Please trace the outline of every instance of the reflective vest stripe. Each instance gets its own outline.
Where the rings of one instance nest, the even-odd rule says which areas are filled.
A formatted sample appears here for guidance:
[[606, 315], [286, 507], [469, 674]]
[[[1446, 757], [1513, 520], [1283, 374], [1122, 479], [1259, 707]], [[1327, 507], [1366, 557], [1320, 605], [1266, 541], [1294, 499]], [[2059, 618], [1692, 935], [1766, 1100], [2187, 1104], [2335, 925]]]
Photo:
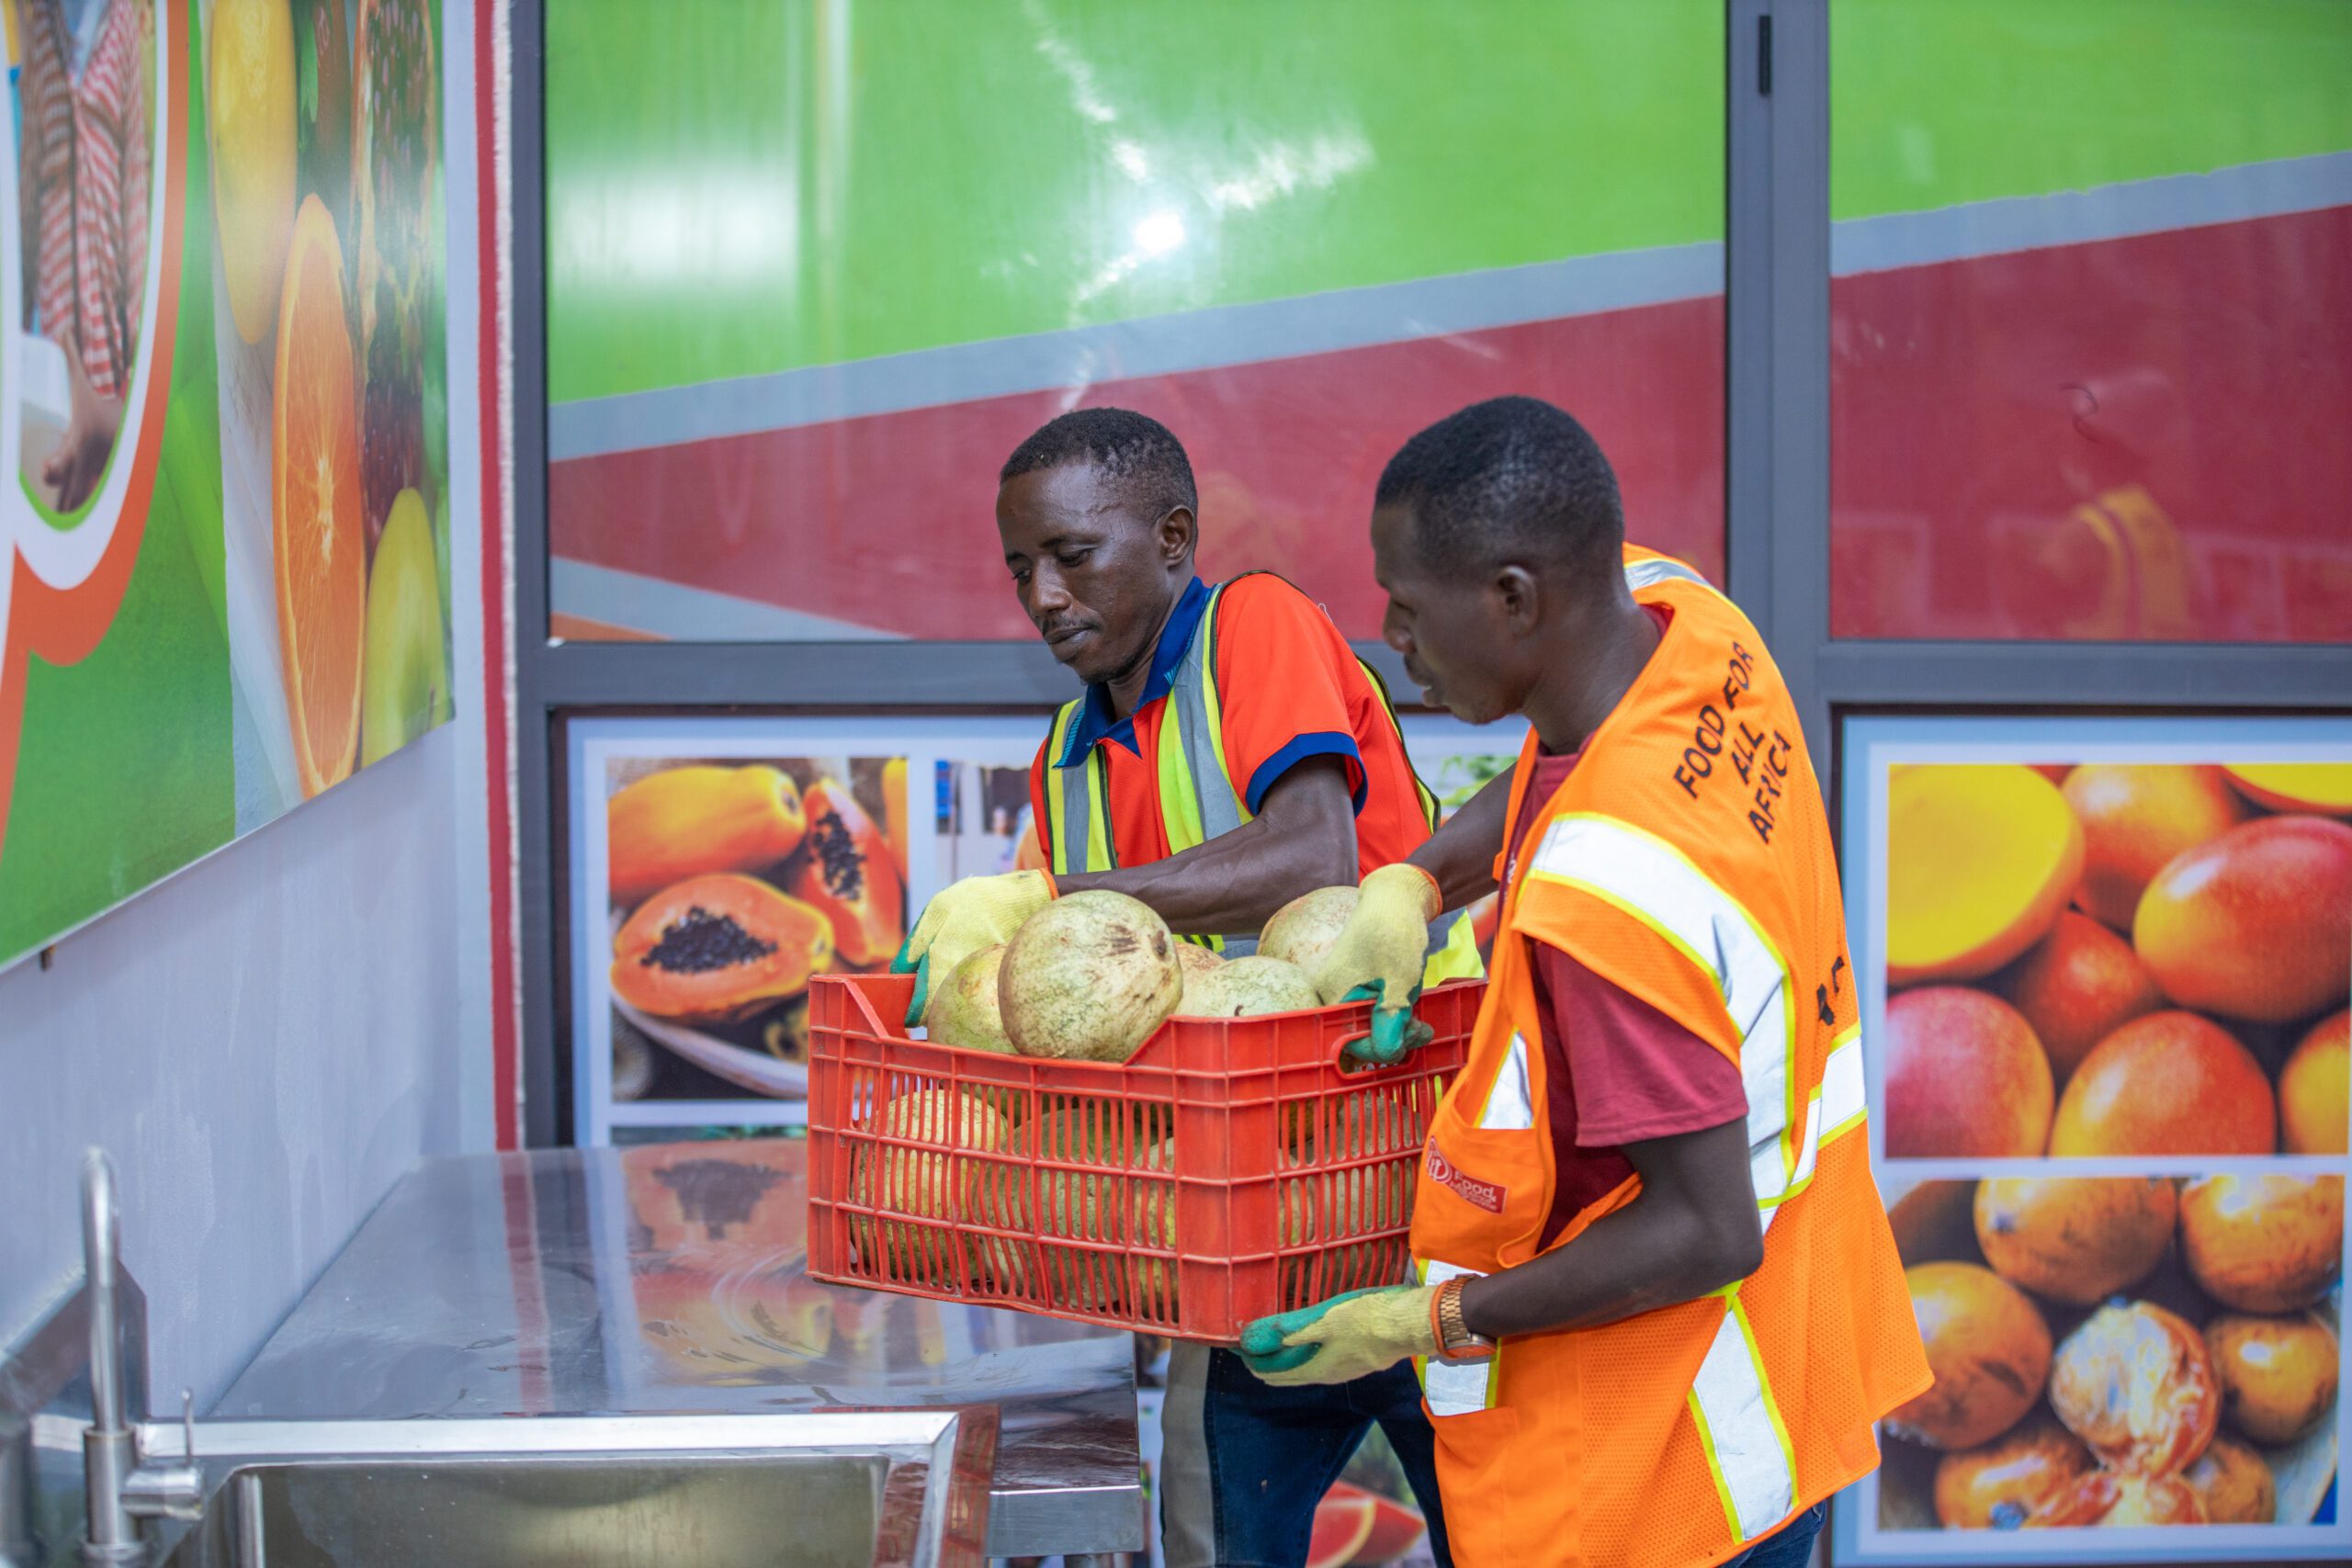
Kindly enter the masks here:
[[1826, 1064], [1820, 1093], [1823, 1109], [1823, 1143], [1831, 1141], [1860, 1125], [1867, 1112], [1867, 1100], [1859, 1024], [1850, 1027], [1835, 1041]]
[[1735, 1541], [1747, 1541], [1771, 1529], [1798, 1506], [1793, 1452], [1736, 1286], [1725, 1292], [1726, 1312], [1690, 1390], [1689, 1406]]
[[1476, 1122], [1482, 1129], [1497, 1131], [1531, 1131], [1534, 1125], [1534, 1107], [1532, 1102], [1527, 1043], [1523, 1035], [1514, 1032], [1509, 1055], [1499, 1069]]
[[[1416, 1358], [1415, 1365], [1430, 1414], [1437, 1416], [1466, 1415], [1491, 1408], [1496, 1401], [1502, 1351], [1481, 1361], [1450, 1362], [1438, 1359]], [[1418, 1282], [1425, 1286], [1439, 1285], [1453, 1278], [1474, 1279], [1482, 1277], [1481, 1272], [1438, 1260], [1416, 1260]]]
[[1077, 869], [1094, 873], [1111, 869], [1110, 836], [1107, 829], [1100, 765], [1091, 757], [1077, 767], [1063, 771], [1059, 792], [1061, 806], [1052, 863], [1057, 873]]
[[1809, 1096], [1792, 1081], [1791, 1067], [1796, 1027], [1795, 991], [1778, 949], [1748, 913], [1668, 841], [1613, 818], [1581, 813], [1560, 816], [1548, 828], [1527, 873], [1595, 896], [1644, 923], [1714, 980], [1734, 1026], [1741, 1034], [1740, 1066], [1747, 1098], [1752, 1174], [1759, 1204], [1779, 1201], [1795, 1179]]
[[[1169, 697], [1173, 723], [1163, 720], [1159, 736], [1157, 759], [1163, 824], [1171, 854], [1229, 833], [1253, 818], [1232, 783], [1224, 748], [1221, 708], [1215, 674], [1216, 628], [1225, 586], [1214, 590], [1176, 670]], [[1229, 958], [1254, 953], [1258, 943], [1253, 932], [1210, 936], [1207, 944]]]
[[1700, 574], [1679, 562], [1666, 558], [1648, 558], [1627, 563], [1623, 570], [1628, 589], [1635, 592], [1665, 581], [1687, 581], [1713, 590], [1713, 585]]
[[[1216, 672], [1216, 630], [1225, 584], [1214, 590], [1173, 675], [1154, 759], [1163, 828], [1172, 854], [1230, 832], [1253, 818], [1232, 778], [1224, 745], [1221, 700]], [[1047, 753], [1058, 784], [1048, 784], [1047, 852], [1055, 872], [1107, 870], [1115, 865], [1108, 823], [1102, 764], [1094, 753], [1063, 767], [1069, 730], [1083, 709], [1083, 698], [1062, 705], [1052, 727]], [[1470, 918], [1464, 913], [1432, 921], [1424, 984], [1483, 974]], [[1199, 937], [1228, 958], [1256, 952], [1254, 932]], [[1358, 661], [1379, 698], [1391, 728], [1402, 738], [1393, 704], [1376, 671]], [[1416, 798], [1425, 820], [1433, 829], [1439, 816], [1435, 795], [1415, 775]]]

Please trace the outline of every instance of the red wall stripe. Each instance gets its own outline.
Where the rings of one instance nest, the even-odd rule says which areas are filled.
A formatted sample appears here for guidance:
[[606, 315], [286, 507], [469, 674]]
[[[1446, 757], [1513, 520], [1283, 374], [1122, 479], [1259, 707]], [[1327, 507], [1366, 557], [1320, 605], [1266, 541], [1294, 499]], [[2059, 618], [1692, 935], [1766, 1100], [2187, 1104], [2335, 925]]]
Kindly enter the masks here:
[[510, 788], [510, 722], [507, 664], [506, 521], [503, 502], [503, 452], [501, 389], [505, 321], [501, 291], [499, 149], [502, 140], [494, 86], [499, 76], [494, 17], [503, 7], [486, 3], [474, 6], [478, 301], [478, 362], [481, 460], [481, 580], [484, 673], [481, 695], [485, 733], [492, 1040], [496, 1147], [503, 1151], [519, 1147], [519, 1047], [515, 939], [514, 842]]

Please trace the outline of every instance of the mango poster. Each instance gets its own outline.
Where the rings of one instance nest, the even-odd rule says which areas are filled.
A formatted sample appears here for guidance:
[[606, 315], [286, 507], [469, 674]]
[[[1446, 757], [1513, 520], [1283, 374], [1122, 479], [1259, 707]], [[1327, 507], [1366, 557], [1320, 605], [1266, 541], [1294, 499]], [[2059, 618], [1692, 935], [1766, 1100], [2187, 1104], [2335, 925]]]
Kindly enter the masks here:
[[451, 716], [440, 21], [438, 0], [4, 0], [9, 95], [1, 151], [0, 344], [0, 964], [8, 963], [403, 747]]
[[1997, 740], [1982, 748], [1920, 720], [1876, 750], [1849, 732], [1849, 782], [1871, 826], [1847, 842], [1869, 914], [1854, 923], [1880, 1180], [1936, 1385], [1882, 1423], [1883, 1465], [1864, 1489], [1855, 1562], [1946, 1562], [1982, 1552], [2047, 1562], [2088, 1561], [2128, 1549], [2147, 1560], [2340, 1559], [2351, 1540], [2342, 1502], [2345, 1197], [2352, 1154], [2352, 748], [2326, 721], [2072, 720], [2069, 739], [2030, 721], [1957, 720]]

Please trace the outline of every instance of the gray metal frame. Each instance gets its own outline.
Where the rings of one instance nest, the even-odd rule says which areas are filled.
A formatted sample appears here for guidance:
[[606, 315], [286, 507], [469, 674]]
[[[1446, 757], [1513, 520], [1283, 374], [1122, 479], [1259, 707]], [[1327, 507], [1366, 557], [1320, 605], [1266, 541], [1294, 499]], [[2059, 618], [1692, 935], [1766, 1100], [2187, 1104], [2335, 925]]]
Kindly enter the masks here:
[[[1761, 629], [1796, 696], [1823, 779], [1834, 780], [1835, 724], [1846, 711], [2002, 709], [2352, 711], [2352, 646], [1831, 641], [1829, 635], [1829, 0], [1725, 0], [1725, 523], [1729, 588]], [[566, 714], [690, 705], [768, 711], [1047, 711], [1069, 694], [1068, 678], [1038, 645], [1005, 643], [558, 644], [548, 639], [542, 8], [524, 3], [513, 14], [515, 670], [525, 1141], [537, 1146], [568, 1140], [571, 1116], [559, 1066], [567, 1021], [560, 851], [566, 835], [559, 762]], [[1370, 643], [1360, 648], [1401, 695], [1412, 690], [1389, 650]]]

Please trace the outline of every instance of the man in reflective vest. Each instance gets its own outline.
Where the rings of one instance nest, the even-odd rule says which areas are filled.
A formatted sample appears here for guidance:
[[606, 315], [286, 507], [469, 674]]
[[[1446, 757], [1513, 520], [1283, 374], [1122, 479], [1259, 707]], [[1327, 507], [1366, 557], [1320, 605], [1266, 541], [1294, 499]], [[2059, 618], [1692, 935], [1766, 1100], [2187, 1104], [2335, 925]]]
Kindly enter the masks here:
[[[996, 512], [1006, 563], [1023, 606], [1057, 658], [1087, 685], [1059, 714], [1031, 770], [1032, 804], [1051, 869], [963, 879], [931, 899], [898, 962], [920, 975], [911, 1025], [929, 988], [971, 951], [1008, 939], [1022, 921], [1059, 894], [1102, 887], [1138, 897], [1173, 929], [1236, 954], [1250, 951], [1262, 922], [1293, 897], [1403, 858], [1429, 838], [1436, 803], [1412, 772], [1387, 695], [1318, 606], [1278, 576], [1253, 573], [1212, 589], [1194, 575], [1196, 495], [1189, 460], [1171, 432], [1140, 413], [1098, 407], [1063, 414], [1024, 441], [1002, 468]], [[1161, 1470], [1164, 1541], [1170, 1568], [1304, 1562], [1316, 1505], [1374, 1419], [1380, 1422], [1423, 1504], [1436, 1544], [1443, 1543], [1429, 1427], [1409, 1368], [1387, 1367], [1337, 1386], [1277, 1391], [1251, 1378], [1232, 1352], [1182, 1341], [1172, 1350]], [[1404, 989], [1479, 969], [1468, 919], [1423, 924], [1422, 954]], [[1385, 1019], [1380, 1050], [1400, 1049], [1407, 1015], [1396, 1008]]]
[[1616, 481], [1592, 437], [1558, 408], [1516, 397], [1471, 406], [1412, 438], [1382, 475], [1371, 526], [1377, 570], [1390, 601], [1383, 632], [1434, 700], [1472, 723], [1523, 712], [1533, 730], [1505, 795], [1473, 802], [1404, 862], [1377, 871], [1317, 984], [1328, 998], [1379, 977], [1392, 1001], [1410, 992], [1412, 932], [1439, 909], [1503, 889], [1490, 982], [1467, 1062], [1434, 1115], [1411, 1226], [1420, 1284], [1363, 1292], [1249, 1325], [1241, 1349], [1259, 1375], [1283, 1387], [1415, 1361], [1422, 1368], [1455, 1560], [1467, 1564], [1802, 1568], [1830, 1495], [1876, 1466], [1874, 1422], [1930, 1382], [1894, 1247], [1869, 1168], [1855, 992], [1828, 825], [1792, 702], [1754, 626], [1687, 566], [1625, 547]]

